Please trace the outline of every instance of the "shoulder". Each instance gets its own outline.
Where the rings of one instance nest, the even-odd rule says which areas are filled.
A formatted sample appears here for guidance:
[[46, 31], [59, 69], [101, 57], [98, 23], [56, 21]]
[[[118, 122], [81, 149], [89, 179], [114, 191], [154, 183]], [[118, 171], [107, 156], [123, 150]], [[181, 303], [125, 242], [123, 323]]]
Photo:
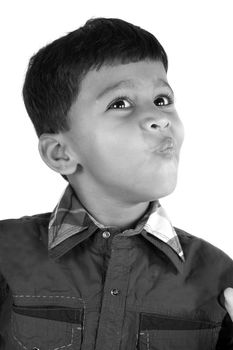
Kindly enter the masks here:
[[10, 278], [14, 275], [13, 271], [30, 258], [42, 253], [41, 257], [43, 260], [44, 252], [47, 248], [48, 232], [48, 226], [51, 213], [43, 213], [30, 216], [25, 216], [18, 218], [13, 218], [0, 221], [0, 258], [1, 274]]
[[23, 216], [19, 218], [10, 218], [8, 219], [0, 220], [0, 225], [2, 226], [23, 224], [38, 223], [42, 223], [49, 220], [51, 215], [51, 212], [45, 212], [47, 213], [42, 213], [29, 216], [27, 215]]
[[25, 216], [18, 218], [13, 218], [2, 220], [0, 222], [0, 240], [4, 235], [4, 237], [13, 235], [17, 234], [17, 235], [22, 233], [23, 232], [32, 231], [30, 232], [39, 230], [44, 227], [48, 227], [49, 222], [51, 214], [49, 211], [48, 213], [34, 214], [36, 215], [29, 216]]
[[15, 219], [8, 219], [0, 221], [0, 263], [7, 263], [8, 259], [13, 259], [20, 254], [23, 256], [31, 251], [32, 255], [37, 247], [43, 242], [46, 247], [48, 236], [48, 227], [51, 213], [43, 213], [30, 216], [25, 216]]
[[207, 269], [217, 276], [219, 274], [225, 273], [229, 274], [231, 282], [233, 282], [232, 275], [233, 277], [233, 260], [223, 251], [209, 242], [201, 238], [191, 234], [179, 228], [174, 227], [175, 230], [178, 236], [188, 265], [199, 270], [203, 269], [203, 270]]
[[224, 259], [228, 259], [232, 260], [228, 255], [219, 248], [207, 241], [200, 237], [191, 234], [186, 231], [176, 227], [174, 227], [175, 230], [178, 236], [181, 243], [183, 249], [188, 253], [192, 251], [199, 255], [203, 255], [207, 254], [216, 258], [216, 254]]

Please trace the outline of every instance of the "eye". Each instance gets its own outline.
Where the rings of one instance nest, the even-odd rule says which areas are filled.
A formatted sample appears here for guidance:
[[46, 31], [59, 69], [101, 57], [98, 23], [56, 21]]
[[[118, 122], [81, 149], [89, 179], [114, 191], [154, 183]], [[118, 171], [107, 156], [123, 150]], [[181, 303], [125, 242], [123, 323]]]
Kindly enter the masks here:
[[131, 105], [126, 97], [118, 97], [115, 101], [110, 104], [107, 109], [127, 109], [132, 106]]
[[155, 102], [155, 105], [161, 107], [169, 105], [173, 103], [174, 103], [174, 99], [170, 96], [160, 96], [156, 98], [154, 102]]

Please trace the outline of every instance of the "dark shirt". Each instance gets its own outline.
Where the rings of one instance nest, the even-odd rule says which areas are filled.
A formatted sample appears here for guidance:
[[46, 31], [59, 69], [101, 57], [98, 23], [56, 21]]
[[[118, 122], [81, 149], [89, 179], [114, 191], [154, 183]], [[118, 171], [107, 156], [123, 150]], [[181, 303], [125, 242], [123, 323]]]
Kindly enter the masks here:
[[227, 287], [233, 287], [233, 262], [225, 253], [205, 241], [171, 225], [165, 212], [158, 201], [151, 202], [146, 212], [134, 227], [122, 232], [116, 227], [105, 227], [96, 221], [82, 206], [72, 190], [69, 186], [53, 212], [15, 219], [0, 221], [0, 299], [1, 303], [0, 322], [0, 350], [11, 350], [21, 349], [60, 350], [136, 350], [162, 350], [233, 349], [233, 327], [222, 301], [222, 292]]

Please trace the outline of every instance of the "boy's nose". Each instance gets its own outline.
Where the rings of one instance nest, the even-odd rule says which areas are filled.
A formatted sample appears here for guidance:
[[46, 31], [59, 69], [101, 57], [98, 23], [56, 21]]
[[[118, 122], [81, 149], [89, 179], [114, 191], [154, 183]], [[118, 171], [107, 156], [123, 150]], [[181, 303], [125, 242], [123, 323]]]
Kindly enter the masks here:
[[171, 126], [171, 122], [168, 118], [164, 117], [162, 117], [160, 118], [155, 120], [155, 118], [147, 118], [142, 121], [142, 127], [148, 131], [155, 129], [153, 130], [161, 130], [169, 128]]
[[152, 122], [150, 126], [152, 128], [158, 128], [162, 129], [167, 128], [170, 126], [170, 121], [169, 121], [166, 119], [163, 119], [159, 120], [159, 121], [155, 123], [156, 122]]

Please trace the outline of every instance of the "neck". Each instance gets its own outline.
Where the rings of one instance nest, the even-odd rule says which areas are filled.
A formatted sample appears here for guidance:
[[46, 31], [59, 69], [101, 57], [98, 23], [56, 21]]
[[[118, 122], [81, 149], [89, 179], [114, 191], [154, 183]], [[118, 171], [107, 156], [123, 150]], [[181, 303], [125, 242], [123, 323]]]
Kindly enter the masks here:
[[122, 229], [126, 229], [133, 228], [140, 219], [145, 213], [149, 206], [149, 202], [144, 202], [136, 204], [125, 203], [116, 198], [109, 197], [106, 193], [101, 193], [97, 190], [93, 191], [89, 186], [83, 187], [79, 187], [72, 184], [72, 187], [76, 195], [83, 206], [94, 218], [98, 222], [105, 226], [113, 226]]

